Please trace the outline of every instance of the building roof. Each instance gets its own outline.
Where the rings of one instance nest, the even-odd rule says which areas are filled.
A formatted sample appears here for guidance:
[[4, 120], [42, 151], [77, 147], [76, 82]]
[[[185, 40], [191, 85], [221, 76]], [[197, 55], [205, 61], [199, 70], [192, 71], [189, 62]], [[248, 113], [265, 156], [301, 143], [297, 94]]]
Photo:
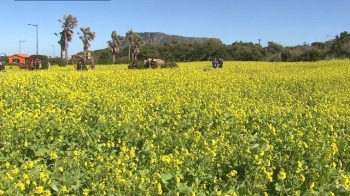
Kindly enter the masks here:
[[15, 56], [19, 57], [24, 58], [29, 58], [29, 55], [25, 54], [14, 54], [10, 56], [7, 58], [17, 57]]

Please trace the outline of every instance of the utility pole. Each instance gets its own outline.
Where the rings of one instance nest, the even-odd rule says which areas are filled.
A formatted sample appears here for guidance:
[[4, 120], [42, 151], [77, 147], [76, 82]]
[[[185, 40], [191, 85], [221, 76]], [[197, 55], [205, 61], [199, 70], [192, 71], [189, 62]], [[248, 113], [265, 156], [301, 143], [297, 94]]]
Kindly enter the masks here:
[[21, 43], [23, 42], [27, 42], [25, 41], [19, 41], [19, 54], [21, 54]]
[[34, 26], [36, 27], [36, 55], [38, 55], [38, 24], [29, 24], [27, 25]]
[[53, 58], [55, 58], [55, 46], [53, 45], [49, 45], [53, 47]]

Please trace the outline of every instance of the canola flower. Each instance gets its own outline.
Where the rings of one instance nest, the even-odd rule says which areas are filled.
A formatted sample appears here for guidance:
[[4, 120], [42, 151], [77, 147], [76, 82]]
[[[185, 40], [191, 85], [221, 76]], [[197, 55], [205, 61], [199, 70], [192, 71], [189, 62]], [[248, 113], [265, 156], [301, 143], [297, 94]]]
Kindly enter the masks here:
[[179, 69], [141, 70], [128, 70], [123, 66], [97, 66], [94, 71], [78, 72], [68, 67], [61, 68], [53, 66], [50, 70], [32, 72], [14, 69], [0, 74], [1, 89], [0, 94], [0, 195], [181, 195], [327, 195], [350, 194], [350, 159], [349, 155], [350, 89], [349, 60], [308, 63], [226, 62], [224, 69], [202, 71], [210, 62], [179, 63]]

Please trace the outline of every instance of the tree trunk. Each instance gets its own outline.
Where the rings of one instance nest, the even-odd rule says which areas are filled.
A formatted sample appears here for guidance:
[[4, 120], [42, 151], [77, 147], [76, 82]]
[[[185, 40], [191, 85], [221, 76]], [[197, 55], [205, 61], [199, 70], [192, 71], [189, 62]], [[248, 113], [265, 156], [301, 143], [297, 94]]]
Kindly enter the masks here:
[[115, 61], [116, 57], [116, 53], [113, 53], [112, 58], [113, 56], [113, 64], [115, 64], [116, 60]]
[[65, 58], [67, 62], [68, 60], [68, 42], [67, 37], [67, 33], [65, 30], [64, 34], [65, 32]]
[[131, 46], [129, 42], [129, 47], [128, 58], [130, 61], [130, 56]]

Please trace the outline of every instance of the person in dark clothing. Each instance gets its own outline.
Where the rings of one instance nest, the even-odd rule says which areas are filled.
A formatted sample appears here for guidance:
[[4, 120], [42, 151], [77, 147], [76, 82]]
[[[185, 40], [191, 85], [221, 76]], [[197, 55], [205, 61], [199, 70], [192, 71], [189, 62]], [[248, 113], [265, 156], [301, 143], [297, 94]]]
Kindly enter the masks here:
[[137, 61], [133, 61], [132, 68], [135, 69], [137, 68]]
[[36, 58], [34, 62], [34, 70], [36, 70], [40, 68], [40, 63], [41, 63], [39, 58]]
[[150, 63], [151, 67], [152, 68], [156, 68], [156, 60], [152, 58]]
[[217, 68], [217, 62], [218, 64], [217, 59], [215, 56], [212, 60], [212, 66], [213, 68]]
[[0, 60], [0, 71], [5, 71], [5, 66]]
[[218, 61], [218, 68], [223, 68], [223, 59], [219, 58]]

